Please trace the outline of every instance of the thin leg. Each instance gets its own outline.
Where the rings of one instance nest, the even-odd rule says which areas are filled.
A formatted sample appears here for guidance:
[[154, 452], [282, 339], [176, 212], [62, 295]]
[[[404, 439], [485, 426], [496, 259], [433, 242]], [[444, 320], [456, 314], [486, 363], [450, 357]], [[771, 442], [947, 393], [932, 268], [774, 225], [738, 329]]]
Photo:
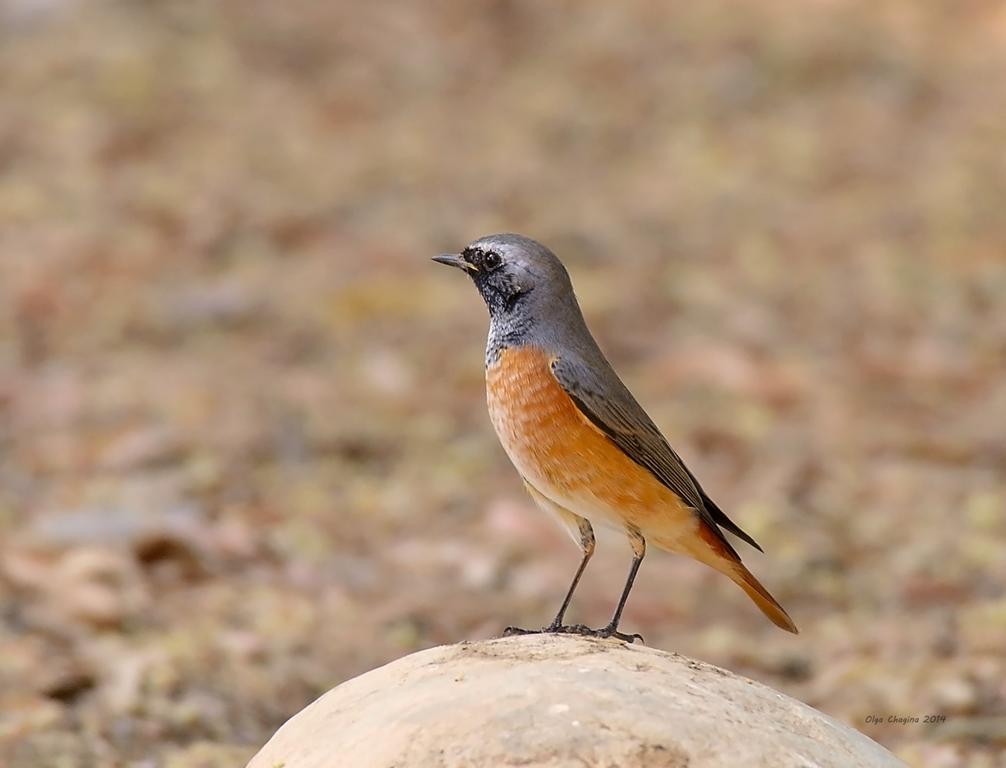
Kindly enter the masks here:
[[632, 643], [637, 637], [642, 643], [643, 639], [638, 633], [629, 635], [617, 631], [622, 613], [645, 553], [646, 546], [645, 539], [636, 528], [627, 528], [627, 532], [634, 555], [626, 583], [615, 611], [609, 624], [596, 632], [601, 637], [614, 637]]
[[594, 534], [589, 522], [585, 518], [580, 518], [579, 525], [581, 540], [580, 544], [584, 554], [580, 564], [575, 574], [571, 584], [556, 616], [546, 631], [553, 632], [562, 632], [564, 615], [571, 601], [573, 594], [588, 563], [594, 551], [595, 545]]
[[[584, 518], [574, 515], [563, 509], [550, 505], [546, 507], [557, 513], [570, 530], [578, 536], [578, 542], [583, 554], [582, 559], [556, 616], [550, 625], [540, 630], [529, 630], [516, 627], [507, 627], [503, 633], [504, 637], [516, 635], [547, 633], [566, 633], [584, 628], [564, 626], [562, 621], [587, 564], [593, 555], [595, 547], [595, 537], [589, 521]], [[528, 486], [535, 500], [539, 501], [539, 494], [530, 486]]]

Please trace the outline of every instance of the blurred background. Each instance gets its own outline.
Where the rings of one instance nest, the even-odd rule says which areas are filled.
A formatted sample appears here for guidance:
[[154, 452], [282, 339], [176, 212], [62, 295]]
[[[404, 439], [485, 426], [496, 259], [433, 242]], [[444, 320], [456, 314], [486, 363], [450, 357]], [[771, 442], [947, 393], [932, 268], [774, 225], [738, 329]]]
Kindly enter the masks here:
[[[428, 261], [490, 231], [519, 231], [546, 242], [567, 262], [590, 325], [617, 369], [719, 503], [766, 548], [744, 559], [793, 615], [803, 634], [792, 638], [769, 624], [731, 583], [694, 562], [657, 552], [647, 558], [623, 623], [655, 647], [689, 654], [758, 679], [863, 730], [915, 766], [1006, 766], [1006, 11], [1000, 2], [767, 0], [739, 3], [472, 2], [2, 0], [0, 17], [0, 763], [11, 766], [239, 766], [288, 717], [339, 681], [418, 649], [549, 621], [580, 558], [576, 546], [531, 504], [497, 442], [485, 412], [482, 365], [487, 313], [467, 280]], [[631, 557], [622, 536], [603, 536], [570, 618], [598, 626], [608, 620]], [[887, 724], [886, 719], [946, 715], [936, 724]]]

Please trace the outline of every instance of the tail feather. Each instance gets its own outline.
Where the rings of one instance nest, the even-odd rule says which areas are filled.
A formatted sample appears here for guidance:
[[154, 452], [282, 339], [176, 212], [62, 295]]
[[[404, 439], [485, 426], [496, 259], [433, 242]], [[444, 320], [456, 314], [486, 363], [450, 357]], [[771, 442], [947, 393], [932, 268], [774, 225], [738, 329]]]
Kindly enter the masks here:
[[775, 625], [791, 633], [798, 634], [798, 629], [787, 613], [750, 571], [743, 565], [739, 557], [732, 547], [724, 544], [719, 536], [706, 526], [700, 526], [699, 535], [706, 545], [699, 551], [689, 552], [696, 558], [731, 578]]
[[772, 596], [749, 570], [742, 564], [738, 562], [733, 570], [727, 574], [749, 597], [768, 618], [777, 626], [794, 634], [798, 634], [798, 629], [786, 611]]

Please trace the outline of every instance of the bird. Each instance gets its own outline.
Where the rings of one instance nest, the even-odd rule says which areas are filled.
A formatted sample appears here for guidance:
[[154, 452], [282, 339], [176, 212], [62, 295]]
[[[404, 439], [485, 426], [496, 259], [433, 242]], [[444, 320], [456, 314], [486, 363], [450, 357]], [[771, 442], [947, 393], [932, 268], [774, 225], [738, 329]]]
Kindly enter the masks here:
[[[620, 618], [649, 545], [695, 559], [732, 579], [776, 626], [796, 634], [794, 621], [743, 563], [726, 532], [763, 552], [762, 548], [715, 503], [613, 369], [587, 327], [566, 268], [551, 250], [529, 237], [504, 232], [478, 238], [459, 252], [433, 256], [433, 260], [468, 274], [489, 310], [489, 329], [485, 356], [486, 396], [490, 418], [502, 446], [536, 505], [557, 519], [581, 550], [582, 558], [553, 622], [537, 631], [508, 626], [503, 634], [570, 633], [635, 642], [641, 635], [619, 632]], [[611, 621], [600, 629], [564, 624], [566, 612], [595, 548], [594, 523], [624, 531], [632, 549], [632, 563]]]

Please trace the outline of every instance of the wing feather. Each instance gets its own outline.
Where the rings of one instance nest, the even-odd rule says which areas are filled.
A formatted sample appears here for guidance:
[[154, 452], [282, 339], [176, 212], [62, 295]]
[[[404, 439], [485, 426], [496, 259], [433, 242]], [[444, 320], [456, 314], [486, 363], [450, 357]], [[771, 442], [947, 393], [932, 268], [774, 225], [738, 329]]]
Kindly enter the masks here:
[[579, 365], [569, 359], [559, 357], [552, 362], [551, 371], [558, 382], [584, 416], [632, 460], [649, 471], [663, 484], [694, 509], [701, 520], [711, 529], [734, 556], [739, 557], [720, 529], [721, 526], [761, 551], [761, 547], [726, 515], [708, 496], [653, 422], [612, 371], [611, 376], [618, 385], [612, 395], [606, 396], [602, 391], [611, 391], [612, 382], [608, 380], [603, 387]]

